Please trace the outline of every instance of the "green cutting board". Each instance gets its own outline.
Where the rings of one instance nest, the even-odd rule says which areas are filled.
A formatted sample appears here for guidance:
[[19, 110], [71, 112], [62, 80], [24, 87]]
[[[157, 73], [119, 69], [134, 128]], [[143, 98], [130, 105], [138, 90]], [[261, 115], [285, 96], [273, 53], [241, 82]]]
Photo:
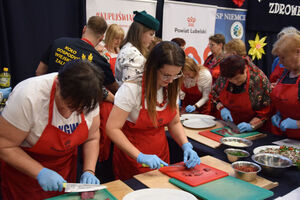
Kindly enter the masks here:
[[[81, 200], [81, 198], [80, 193], [76, 192], [72, 193], [68, 193], [54, 197], [46, 199], [48, 200]], [[117, 198], [112, 195], [107, 189], [103, 189], [96, 192], [94, 198], [96, 200], [117, 200]]]
[[244, 181], [231, 176], [229, 176], [195, 187], [192, 187], [174, 178], [169, 179], [169, 182], [203, 199], [208, 200], [221, 200], [219, 199], [226, 200], [261, 200], [273, 196], [273, 192]]
[[[227, 127], [221, 127], [223, 128], [219, 128], [211, 130], [210, 131], [216, 134], [226, 137], [234, 137], [245, 138], [247, 137], [257, 135], [262, 133], [256, 131], [243, 133], [237, 134], [229, 130], [231, 129]], [[225, 129], [231, 133], [232, 134], [226, 133], [221, 133], [220, 131], [224, 130]]]

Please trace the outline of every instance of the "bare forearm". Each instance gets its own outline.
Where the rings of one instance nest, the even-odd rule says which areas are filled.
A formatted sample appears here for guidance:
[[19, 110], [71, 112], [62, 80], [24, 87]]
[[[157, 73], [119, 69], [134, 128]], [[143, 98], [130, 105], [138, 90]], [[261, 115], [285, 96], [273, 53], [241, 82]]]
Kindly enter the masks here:
[[95, 171], [96, 165], [98, 159], [99, 153], [99, 138], [94, 138], [96, 139], [92, 139], [85, 142], [83, 146], [83, 170], [90, 170]]
[[12, 166], [23, 173], [35, 179], [36, 179], [38, 174], [43, 167], [41, 164], [32, 158], [23, 150], [19, 147], [11, 147], [9, 148], [1, 148], [0, 151], [0, 158], [8, 164]]

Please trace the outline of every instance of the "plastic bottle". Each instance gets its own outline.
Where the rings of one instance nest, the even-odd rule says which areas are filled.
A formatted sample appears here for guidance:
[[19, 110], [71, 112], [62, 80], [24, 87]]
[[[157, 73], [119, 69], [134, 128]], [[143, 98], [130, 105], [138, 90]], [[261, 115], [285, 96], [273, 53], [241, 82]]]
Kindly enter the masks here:
[[0, 88], [6, 88], [10, 87], [11, 77], [10, 73], [8, 72], [8, 68], [4, 67], [3, 70], [3, 71], [0, 75]]

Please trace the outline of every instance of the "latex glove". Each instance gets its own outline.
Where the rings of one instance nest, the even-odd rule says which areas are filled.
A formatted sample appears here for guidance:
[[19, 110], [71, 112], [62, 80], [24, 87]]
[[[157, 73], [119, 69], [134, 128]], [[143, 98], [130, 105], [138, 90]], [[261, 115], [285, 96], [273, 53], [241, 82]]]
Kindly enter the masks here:
[[299, 129], [298, 124], [297, 126], [297, 121], [290, 118], [288, 118], [284, 120], [280, 123], [280, 128], [282, 131], [286, 131], [286, 129]]
[[63, 183], [66, 182], [63, 177], [54, 171], [47, 168], [43, 168], [39, 173], [37, 177], [38, 182], [44, 191], [59, 191], [61, 192], [63, 188]]
[[159, 169], [161, 166], [161, 164], [165, 166], [169, 165], [158, 157], [159, 156], [153, 155], [140, 153], [137, 158], [137, 162], [141, 164], [145, 164], [149, 166], [150, 169]]
[[232, 115], [231, 117], [231, 113], [227, 108], [223, 108], [221, 111], [221, 116], [224, 121], [230, 120], [229, 121], [233, 122]]
[[188, 142], [184, 144], [183, 143], [182, 148], [184, 152], [184, 162], [187, 168], [192, 168], [199, 164], [200, 164], [200, 159], [196, 152], [192, 149], [193, 147], [191, 143]]
[[3, 95], [3, 99], [7, 99], [12, 90], [12, 88], [11, 87], [7, 87], [9, 88], [0, 89], [0, 91]]
[[240, 132], [243, 133], [244, 132], [248, 132], [253, 130], [253, 128], [252, 128], [250, 123], [242, 122], [238, 124], [237, 127], [238, 127]]
[[277, 127], [280, 128], [280, 124], [281, 118], [280, 112], [277, 112], [276, 114], [271, 117], [272, 124]]
[[98, 178], [94, 175], [91, 173], [87, 171], [85, 172], [81, 175], [80, 182], [80, 183], [87, 184], [100, 184], [100, 182]]
[[194, 112], [196, 109], [197, 108], [193, 105], [188, 105], [187, 107], [186, 105], [185, 111], [188, 112]]

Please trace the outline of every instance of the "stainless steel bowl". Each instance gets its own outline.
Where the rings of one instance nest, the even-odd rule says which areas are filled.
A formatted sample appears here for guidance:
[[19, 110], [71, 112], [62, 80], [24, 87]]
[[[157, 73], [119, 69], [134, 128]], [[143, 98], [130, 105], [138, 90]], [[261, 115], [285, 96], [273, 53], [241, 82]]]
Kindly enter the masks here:
[[220, 139], [220, 140], [222, 144], [230, 147], [243, 148], [249, 147], [252, 146], [253, 142], [250, 140], [244, 138], [234, 137], [224, 137]]
[[[250, 155], [249, 152], [248, 152], [244, 150], [232, 148], [227, 148], [229, 149], [225, 149], [224, 152], [226, 153], [227, 157], [230, 162], [234, 162], [240, 159], [241, 158], [248, 157]], [[235, 155], [239, 153], [241, 154], [245, 154], [243, 155]]]
[[282, 174], [288, 167], [292, 166], [292, 161], [288, 158], [287, 157], [276, 154], [264, 153], [257, 153], [259, 154], [255, 154], [251, 157], [253, 161], [259, 164], [262, 168], [262, 172], [267, 174], [271, 176], [278, 176]]
[[[235, 176], [238, 178], [249, 182], [255, 180], [257, 176], [257, 173], [261, 171], [261, 167], [258, 165], [252, 162], [244, 161], [238, 161], [231, 164], [231, 165], [235, 172]], [[243, 168], [247, 167], [251, 167], [256, 171], [250, 172], [249, 172], [245, 170], [238, 169], [236, 168], [241, 168], [239, 167], [243, 167]]]

